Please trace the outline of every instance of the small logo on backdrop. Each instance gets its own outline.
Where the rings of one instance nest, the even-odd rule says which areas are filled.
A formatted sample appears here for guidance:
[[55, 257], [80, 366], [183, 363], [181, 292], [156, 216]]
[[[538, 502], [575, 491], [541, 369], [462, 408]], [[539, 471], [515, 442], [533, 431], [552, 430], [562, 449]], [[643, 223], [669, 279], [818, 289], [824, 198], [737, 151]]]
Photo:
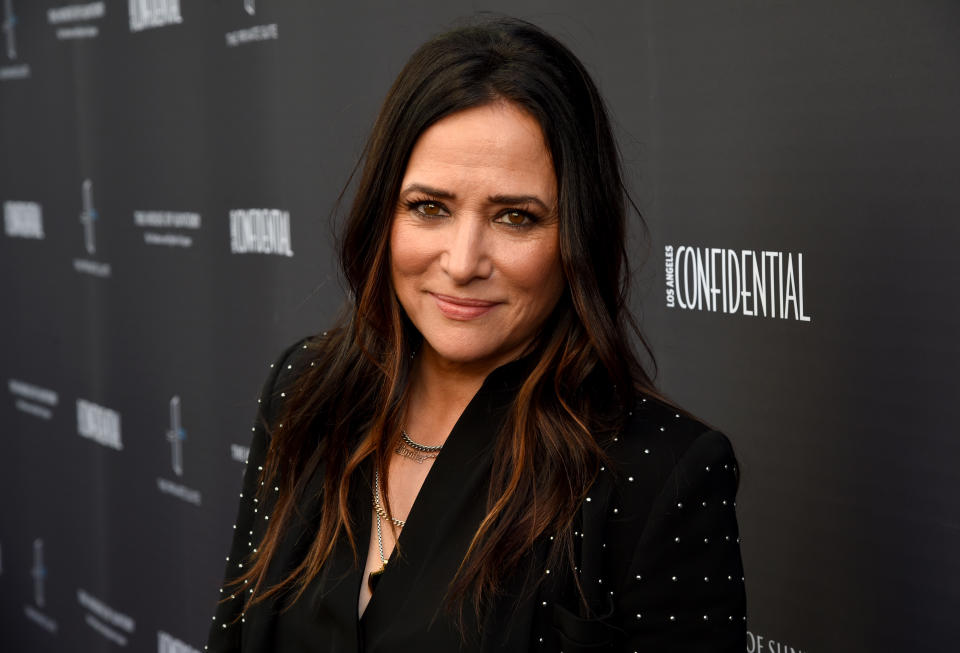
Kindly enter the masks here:
[[230, 211], [230, 242], [231, 252], [235, 254], [251, 253], [270, 254], [292, 257], [290, 214], [286, 211], [275, 209], [235, 209]]
[[158, 631], [158, 653], [200, 653], [200, 651], [172, 635], [163, 631]]
[[34, 239], [45, 239], [42, 216], [42, 210], [39, 204], [35, 202], [19, 201], [4, 201], [4, 231], [7, 236]]
[[[279, 38], [278, 27], [276, 23], [268, 23], [231, 31], [225, 34], [225, 38], [227, 47], [234, 47], [245, 44], [269, 40], [275, 40]], [[250, 16], [254, 16], [256, 12], [255, 0], [243, 0], [243, 9]]]
[[183, 22], [180, 11], [180, 0], [129, 0], [129, 26], [131, 33], [151, 28], [155, 28], [173, 24], [179, 24]]
[[45, 580], [47, 572], [43, 560], [43, 540], [38, 538], [33, 541], [33, 565], [31, 571], [31, 575], [34, 581], [34, 603], [40, 608], [45, 607]]
[[187, 248], [193, 245], [193, 236], [170, 231], [162, 232], [153, 229], [171, 229], [196, 230], [201, 227], [201, 215], [193, 212], [154, 211], [134, 211], [134, 222], [136, 226], [149, 229], [143, 232], [145, 244], [152, 245]]
[[48, 420], [52, 418], [52, 409], [58, 405], [58, 396], [55, 391], [44, 388], [15, 379], [8, 379], [8, 390], [15, 398], [14, 404], [16, 409], [36, 417]]
[[[16, 35], [15, 28], [18, 22], [13, 6], [13, 0], [3, 0], [3, 21], [0, 28], [4, 35], [6, 56], [8, 60], [14, 61], [18, 58], [16, 44]], [[30, 67], [26, 64], [0, 66], [0, 81], [23, 79], [30, 77]]]
[[87, 179], [82, 183], [81, 192], [83, 209], [80, 214], [80, 221], [84, 228], [84, 241], [87, 252], [91, 255], [95, 254], [96, 250], [95, 235], [95, 222], [98, 216], [93, 201], [93, 188], [91, 179]]
[[[79, 216], [79, 220], [83, 228], [84, 245], [87, 252], [91, 256], [96, 253], [96, 232], [95, 227], [100, 217], [94, 205], [93, 194], [93, 182], [89, 179], [85, 179], [81, 186], [82, 209]], [[109, 263], [90, 259], [73, 259], [74, 267], [76, 271], [94, 276], [103, 278], [111, 276], [111, 267]]]
[[249, 447], [234, 443], [230, 445], [230, 456], [233, 461], [246, 463], [249, 456]]
[[746, 653], [805, 653], [802, 649], [796, 648], [761, 635], [752, 633], [748, 629], [747, 634], [747, 642]]
[[[184, 467], [183, 443], [186, 439], [186, 430], [182, 427], [181, 406], [180, 396], [175, 396], [170, 399], [169, 404], [170, 423], [165, 435], [166, 440], [170, 442], [171, 450], [171, 466], [174, 473], [177, 477], [183, 477]], [[160, 492], [173, 496], [188, 503], [199, 506], [202, 500], [201, 492], [197, 490], [168, 479], [157, 477], [157, 487]]]
[[128, 634], [132, 634], [135, 629], [135, 621], [130, 616], [123, 614], [87, 592], [83, 589], [77, 588], [77, 600], [80, 606], [85, 610], [84, 621], [94, 630], [105, 638], [121, 646], [126, 646], [128, 642], [127, 636], [118, 631], [123, 631]]
[[17, 18], [13, 9], [13, 0], [4, 0], [4, 17], [2, 25], [2, 30], [5, 36], [6, 54], [7, 58], [14, 61], [17, 57], [15, 33], [15, 27], [17, 23]]
[[230, 446], [230, 456], [233, 461], [244, 463], [244, 467], [240, 471], [241, 483], [246, 473], [246, 466], [248, 461], [250, 450], [248, 446], [232, 443]]
[[803, 253], [771, 251], [737, 250], [716, 248], [666, 245], [665, 250], [665, 291], [667, 307], [761, 317], [788, 319], [809, 323], [812, 317], [805, 313], [803, 286]]
[[81, 4], [76, 4], [47, 9], [47, 16], [49, 24], [58, 26], [56, 30], [56, 39], [61, 40], [86, 39], [98, 37], [99, 27], [91, 22], [102, 18], [105, 14], [105, 2], [100, 1]]
[[56, 633], [58, 629], [57, 622], [41, 610], [46, 604], [45, 594], [47, 571], [44, 562], [44, 544], [42, 539], [38, 538], [33, 541], [33, 563], [29, 573], [33, 579], [33, 599], [34, 605], [26, 604], [24, 608], [27, 618], [48, 632]]
[[172, 466], [174, 473], [178, 476], [183, 476], [183, 442], [186, 438], [186, 432], [181, 425], [180, 396], [175, 396], [171, 398], [169, 405], [170, 411], [170, 427], [166, 433], [167, 440], [171, 443], [172, 461]]
[[118, 450], [123, 450], [123, 445], [121, 435], [121, 420], [119, 412], [83, 399], [77, 399], [77, 427], [79, 435], [92, 440], [104, 446]]

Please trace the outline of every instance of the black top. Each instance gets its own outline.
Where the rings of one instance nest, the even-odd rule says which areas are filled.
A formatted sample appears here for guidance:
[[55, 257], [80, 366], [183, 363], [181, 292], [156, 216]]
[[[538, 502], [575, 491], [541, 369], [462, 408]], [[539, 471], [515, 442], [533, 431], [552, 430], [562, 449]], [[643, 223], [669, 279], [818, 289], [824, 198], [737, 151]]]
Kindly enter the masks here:
[[[461, 415], [422, 485], [386, 569], [360, 619], [357, 610], [372, 509], [370, 482], [356, 485], [351, 499], [358, 526], [361, 559], [356, 565], [348, 543], [340, 541], [325, 568], [296, 603], [283, 612], [284, 599], [260, 603], [232, 624], [242, 607], [241, 594], [217, 606], [205, 650], [256, 652], [535, 651], [744, 651], [746, 646], [745, 592], [734, 503], [739, 472], [727, 437], [649, 397], [639, 398], [622, 432], [605, 447], [618, 469], [603, 469], [576, 517], [577, 570], [592, 611], [586, 619], [570, 575], [545, 568], [546, 539], [533, 552], [527, 572], [545, 575], [534, 593], [522, 596], [523, 573], [508, 578], [507, 591], [488, 613], [481, 629], [466, 621], [472, 636], [462, 643], [450, 617], [439, 609], [444, 592], [485, 512], [494, 436], [528, 367], [522, 359], [494, 369]], [[225, 577], [233, 579], [264, 532], [271, 505], [254, 503], [268, 438], [257, 421]], [[291, 525], [272, 562], [267, 579], [270, 586], [303, 559], [318, 525], [322, 472], [312, 479], [300, 520]], [[310, 361], [304, 340], [290, 346], [273, 365], [260, 397], [266, 417], [271, 418], [281, 395]]]

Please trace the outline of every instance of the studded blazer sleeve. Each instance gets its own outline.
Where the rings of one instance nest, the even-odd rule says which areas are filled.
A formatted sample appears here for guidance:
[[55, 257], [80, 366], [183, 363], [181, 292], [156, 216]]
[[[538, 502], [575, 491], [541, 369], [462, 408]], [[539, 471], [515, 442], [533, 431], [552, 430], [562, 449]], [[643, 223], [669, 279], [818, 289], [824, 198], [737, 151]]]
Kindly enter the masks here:
[[241, 651], [242, 640], [257, 633], [248, 632], [258, 626], [256, 622], [248, 625], [242, 611], [247, 592], [246, 588], [227, 589], [227, 583], [240, 575], [243, 570], [242, 566], [253, 548], [265, 534], [268, 511], [255, 500], [269, 440], [263, 423], [272, 416], [273, 396], [284, 383], [280, 377], [289, 375], [288, 360], [293, 351], [303, 346], [303, 340], [288, 346], [271, 366], [259, 395], [257, 413], [252, 429], [252, 439], [241, 491], [234, 531], [225, 567], [224, 582], [221, 586], [215, 613], [212, 618], [205, 651], [221, 653], [236, 653]]
[[734, 501], [738, 483], [738, 467], [728, 437], [646, 398], [634, 411], [623, 432], [607, 447], [618, 468], [604, 469], [581, 508], [578, 530], [578, 574], [591, 610], [587, 614], [571, 592], [547, 591], [540, 596], [546, 624], [538, 618], [533, 627], [534, 650], [574, 652], [599, 651], [743, 652], [746, 645], [745, 590]]
[[738, 477], [738, 468], [728, 440], [722, 433], [710, 430], [696, 438], [676, 464], [653, 503], [649, 516], [633, 551], [620, 598], [625, 650], [690, 651], [744, 651], [746, 646], [745, 633], [746, 628], [744, 580], [734, 502]]

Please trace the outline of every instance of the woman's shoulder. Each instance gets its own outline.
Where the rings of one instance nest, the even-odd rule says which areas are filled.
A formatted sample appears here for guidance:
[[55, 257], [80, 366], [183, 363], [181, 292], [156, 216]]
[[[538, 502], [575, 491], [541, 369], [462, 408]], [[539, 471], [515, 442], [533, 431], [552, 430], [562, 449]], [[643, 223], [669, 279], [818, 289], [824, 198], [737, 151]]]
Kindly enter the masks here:
[[642, 450], [644, 455], [650, 455], [645, 451], [653, 446], [677, 460], [689, 451], [692, 447], [704, 447], [716, 450], [717, 456], [726, 453], [732, 456], [732, 447], [726, 434], [714, 428], [693, 414], [678, 408], [655, 396], [642, 393], [635, 400], [624, 421], [624, 426], [618, 438], [625, 449]]
[[327, 331], [305, 336], [289, 343], [283, 347], [273, 360], [267, 363], [267, 374], [258, 397], [258, 404], [267, 422], [272, 422], [285, 398], [290, 395], [309, 368], [315, 365], [320, 351], [327, 337]]
[[703, 481], [703, 476], [713, 474], [735, 489], [738, 484], [739, 469], [732, 445], [727, 435], [688, 413], [677, 409], [664, 401], [651, 395], [640, 394], [628, 412], [622, 430], [608, 443], [607, 451], [615, 467], [616, 485], [632, 496], [645, 495], [648, 501], [667, 490], [674, 499], [689, 494], [689, 489]]

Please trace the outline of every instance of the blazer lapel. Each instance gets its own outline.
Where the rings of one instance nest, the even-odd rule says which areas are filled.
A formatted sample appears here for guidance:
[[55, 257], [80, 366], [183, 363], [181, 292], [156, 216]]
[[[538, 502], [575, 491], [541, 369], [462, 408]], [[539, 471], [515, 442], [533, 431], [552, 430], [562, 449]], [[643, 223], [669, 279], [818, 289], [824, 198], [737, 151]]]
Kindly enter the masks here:
[[[504, 365], [491, 372], [452, 430], [420, 489], [385, 571], [360, 621], [360, 629], [366, 651], [406, 650], [417, 642], [428, 643], [426, 650], [455, 650], [460, 638], [442, 612], [443, 599], [474, 534], [485, 516], [494, 441], [511, 405], [516, 389], [525, 377], [530, 361], [521, 359]], [[475, 625], [465, 610], [466, 628], [475, 630]], [[366, 513], [370, 522], [370, 491], [368, 487]]]

